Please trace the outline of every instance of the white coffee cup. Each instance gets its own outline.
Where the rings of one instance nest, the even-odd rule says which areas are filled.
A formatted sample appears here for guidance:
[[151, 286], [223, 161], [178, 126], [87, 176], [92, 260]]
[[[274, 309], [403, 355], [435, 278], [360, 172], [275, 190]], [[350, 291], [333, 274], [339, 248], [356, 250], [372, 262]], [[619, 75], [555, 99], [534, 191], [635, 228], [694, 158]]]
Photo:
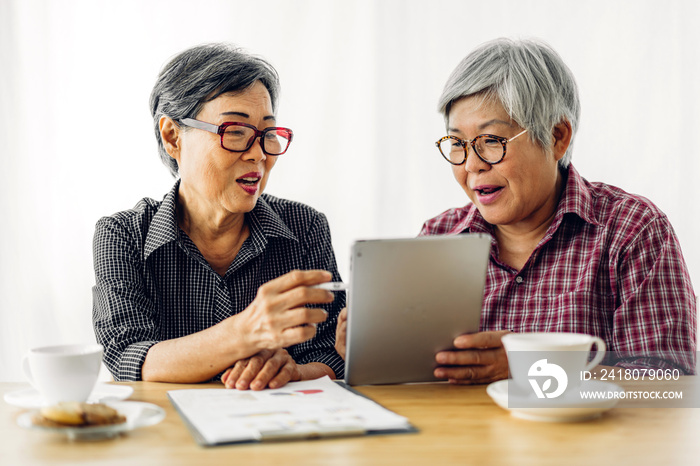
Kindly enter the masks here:
[[41, 394], [45, 405], [50, 405], [64, 401], [74, 401], [83, 402], [87, 400], [96, 383], [102, 362], [103, 346], [98, 344], [76, 344], [33, 348], [24, 356], [22, 368], [25, 375], [34, 388]]
[[[606, 351], [606, 344], [600, 337], [577, 333], [512, 333], [503, 336], [502, 342], [507, 353], [510, 373], [514, 383], [521, 392], [544, 398], [559, 397], [567, 388], [571, 390], [580, 386], [583, 371], [589, 371], [597, 366], [603, 359]], [[594, 344], [598, 352], [589, 363], [588, 358]], [[548, 378], [556, 379], [557, 383], [553, 385], [550, 379], [546, 386], [537, 381]]]

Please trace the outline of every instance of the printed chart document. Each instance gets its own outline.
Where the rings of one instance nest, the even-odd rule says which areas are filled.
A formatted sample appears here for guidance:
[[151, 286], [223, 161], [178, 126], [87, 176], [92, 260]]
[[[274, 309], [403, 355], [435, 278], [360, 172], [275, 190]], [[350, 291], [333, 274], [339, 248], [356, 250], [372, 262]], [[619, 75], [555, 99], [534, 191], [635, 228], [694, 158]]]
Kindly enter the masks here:
[[416, 431], [406, 418], [398, 415], [367, 398], [339, 385], [326, 376], [315, 380], [289, 383], [280, 389], [267, 389], [260, 391], [240, 391], [233, 389], [189, 389], [168, 391], [168, 396], [198, 443], [206, 446], [232, 443], [319, 437], [409, 432]]

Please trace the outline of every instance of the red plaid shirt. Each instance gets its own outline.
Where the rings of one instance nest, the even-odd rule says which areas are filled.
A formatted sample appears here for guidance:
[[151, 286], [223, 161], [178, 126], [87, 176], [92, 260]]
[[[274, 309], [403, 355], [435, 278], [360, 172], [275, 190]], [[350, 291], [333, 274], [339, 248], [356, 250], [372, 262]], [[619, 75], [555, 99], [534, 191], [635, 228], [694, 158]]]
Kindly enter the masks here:
[[[485, 287], [481, 324], [481, 331], [508, 329], [517, 332], [577, 332], [599, 336], [605, 341], [611, 356], [606, 363], [632, 367], [666, 367], [668, 362], [688, 373], [694, 373], [696, 342], [696, 299], [677, 238], [667, 217], [647, 199], [601, 183], [589, 183], [570, 165], [565, 188], [552, 223], [523, 268], [519, 272], [499, 260], [498, 244], [493, 240]], [[493, 235], [493, 225], [487, 223], [472, 203], [463, 207], [451, 209], [426, 222], [419, 235], [434, 235], [485, 232]]]

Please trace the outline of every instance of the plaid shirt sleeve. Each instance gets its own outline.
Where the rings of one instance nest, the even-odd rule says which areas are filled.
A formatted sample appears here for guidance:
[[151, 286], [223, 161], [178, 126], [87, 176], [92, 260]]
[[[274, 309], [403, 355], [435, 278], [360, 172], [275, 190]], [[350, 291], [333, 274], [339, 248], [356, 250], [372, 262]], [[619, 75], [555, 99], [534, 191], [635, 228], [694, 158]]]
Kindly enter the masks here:
[[138, 242], [121, 222], [110, 217], [106, 217], [99, 220], [96, 226], [93, 247], [96, 284], [93, 288], [93, 323], [98, 341], [105, 347], [104, 361], [116, 380], [132, 381], [141, 379], [141, 367], [150, 348], [160, 340], [158, 331], [155, 325], [155, 305], [145, 292], [143, 276], [144, 263]]
[[[697, 329], [696, 300], [677, 237], [666, 217], [662, 216], [649, 221], [634, 237], [629, 239], [628, 246], [620, 251], [620, 255], [617, 259], [618, 266], [614, 286], [617, 290], [618, 301], [613, 320], [612, 345], [619, 358], [616, 365], [628, 367], [662, 367], [664, 361], [669, 362], [690, 374], [694, 373], [696, 354]], [[640, 354], [654, 356], [649, 358], [639, 358]]]
[[[337, 379], [344, 378], [344, 361], [335, 350], [335, 333], [338, 315], [345, 305], [346, 299], [345, 292], [337, 292], [333, 303], [322, 306], [328, 313], [328, 317], [325, 322], [318, 324], [316, 336], [311, 340], [301, 345], [296, 345], [290, 348], [290, 352], [299, 365], [314, 362], [323, 363], [332, 369]], [[330, 231], [326, 217], [319, 213], [312, 225], [304, 240], [308, 253], [305, 268], [331, 271], [333, 275], [332, 281], [342, 281], [338, 271], [332, 245]]]

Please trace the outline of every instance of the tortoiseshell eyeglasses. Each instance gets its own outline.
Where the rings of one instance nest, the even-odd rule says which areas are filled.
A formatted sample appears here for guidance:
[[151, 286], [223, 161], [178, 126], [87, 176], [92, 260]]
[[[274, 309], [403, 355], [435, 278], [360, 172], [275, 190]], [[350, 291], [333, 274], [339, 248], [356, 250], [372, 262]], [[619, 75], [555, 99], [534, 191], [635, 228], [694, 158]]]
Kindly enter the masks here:
[[524, 130], [510, 139], [489, 134], [482, 134], [477, 136], [471, 140], [464, 140], [454, 136], [446, 136], [442, 138], [435, 143], [441, 154], [445, 160], [454, 165], [461, 165], [465, 162], [468, 155], [468, 145], [472, 148], [478, 157], [484, 162], [488, 164], [493, 165], [500, 163], [504, 158], [506, 154], [506, 145], [528, 131]]

